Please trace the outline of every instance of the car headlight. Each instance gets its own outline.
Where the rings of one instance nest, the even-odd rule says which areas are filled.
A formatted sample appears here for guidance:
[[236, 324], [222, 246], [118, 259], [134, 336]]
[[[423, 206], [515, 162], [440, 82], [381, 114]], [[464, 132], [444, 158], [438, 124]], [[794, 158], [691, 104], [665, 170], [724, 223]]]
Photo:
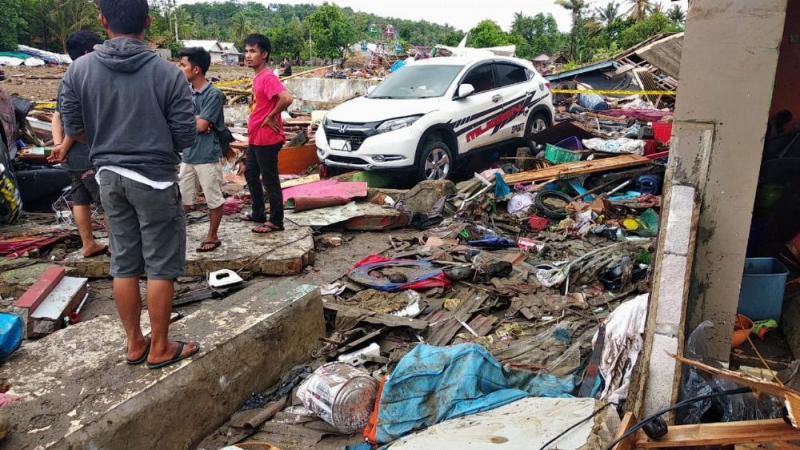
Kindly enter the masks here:
[[413, 116], [388, 120], [379, 125], [376, 129], [377, 133], [383, 133], [393, 131], [404, 128], [410, 126], [420, 118], [423, 116], [421, 115]]

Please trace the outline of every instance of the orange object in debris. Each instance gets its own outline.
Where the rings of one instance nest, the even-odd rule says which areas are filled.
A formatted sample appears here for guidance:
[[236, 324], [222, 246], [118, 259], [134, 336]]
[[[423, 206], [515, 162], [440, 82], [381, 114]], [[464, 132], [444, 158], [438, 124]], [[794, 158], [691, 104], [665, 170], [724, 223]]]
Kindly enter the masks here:
[[747, 341], [748, 336], [752, 331], [754, 327], [752, 320], [745, 316], [737, 313], [732, 340], [732, 347], [735, 348]]
[[282, 148], [278, 155], [278, 173], [283, 175], [290, 174], [300, 174], [305, 172], [312, 165], [319, 163], [316, 151], [316, 145], [313, 143], [297, 147]]

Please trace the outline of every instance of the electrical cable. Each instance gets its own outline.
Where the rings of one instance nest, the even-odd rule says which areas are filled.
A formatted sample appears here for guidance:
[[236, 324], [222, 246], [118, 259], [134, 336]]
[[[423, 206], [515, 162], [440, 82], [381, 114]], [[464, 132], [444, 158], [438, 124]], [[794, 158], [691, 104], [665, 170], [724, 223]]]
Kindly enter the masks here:
[[605, 404], [598, 409], [589, 416], [574, 424], [560, 433], [549, 441], [544, 444], [539, 450], [545, 450], [547, 446], [555, 442], [568, 433], [585, 422], [591, 419], [601, 412], [606, 408], [611, 405], [618, 405], [615, 403], [610, 402]]
[[752, 392], [752, 388], [738, 388], [690, 398], [677, 403], [674, 405], [657, 412], [639, 422], [628, 430], [626, 433], [611, 443], [605, 450], [612, 450], [616, 445], [629, 437], [642, 428], [648, 423], [666, 413], [683, 407], [696, 402], [708, 399], [722, 396], [742, 394]]
[[[648, 423], [666, 413], [693, 403], [715, 397], [740, 394], [752, 392], [751, 388], [739, 388], [695, 397], [681, 401], [670, 407], [660, 411], [646, 418], [639, 422], [630, 429], [622, 436], [610, 444], [605, 450], [613, 450], [613, 447], [643, 427]], [[594, 417], [610, 405], [618, 405], [615, 403], [610, 402], [603, 405], [589, 416], [579, 421], [563, 431], [540, 447], [539, 450], [546, 450], [547, 446], [555, 442], [580, 425]]]

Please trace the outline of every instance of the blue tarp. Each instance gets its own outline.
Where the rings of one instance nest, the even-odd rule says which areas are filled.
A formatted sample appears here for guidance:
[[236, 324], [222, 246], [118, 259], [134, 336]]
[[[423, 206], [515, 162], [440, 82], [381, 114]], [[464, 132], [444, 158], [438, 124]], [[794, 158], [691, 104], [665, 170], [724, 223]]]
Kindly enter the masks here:
[[501, 365], [484, 348], [474, 344], [463, 344], [447, 347], [437, 347], [426, 345], [419, 345], [402, 358], [384, 385], [379, 407], [376, 438], [379, 445], [388, 443], [417, 430], [423, 429], [440, 422], [497, 408], [528, 396], [527, 392], [511, 388]]

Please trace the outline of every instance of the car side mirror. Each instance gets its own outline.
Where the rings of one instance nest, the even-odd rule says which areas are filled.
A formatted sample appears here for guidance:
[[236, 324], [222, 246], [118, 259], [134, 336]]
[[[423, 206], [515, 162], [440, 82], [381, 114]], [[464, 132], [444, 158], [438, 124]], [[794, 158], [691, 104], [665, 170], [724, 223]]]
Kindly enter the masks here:
[[467, 97], [471, 95], [475, 92], [475, 89], [473, 85], [469, 84], [461, 84], [458, 89], [457, 95], [457, 99], [462, 99]]
[[368, 86], [366, 93], [367, 96], [371, 94], [377, 87], [378, 86], [374, 85], [369, 87]]

